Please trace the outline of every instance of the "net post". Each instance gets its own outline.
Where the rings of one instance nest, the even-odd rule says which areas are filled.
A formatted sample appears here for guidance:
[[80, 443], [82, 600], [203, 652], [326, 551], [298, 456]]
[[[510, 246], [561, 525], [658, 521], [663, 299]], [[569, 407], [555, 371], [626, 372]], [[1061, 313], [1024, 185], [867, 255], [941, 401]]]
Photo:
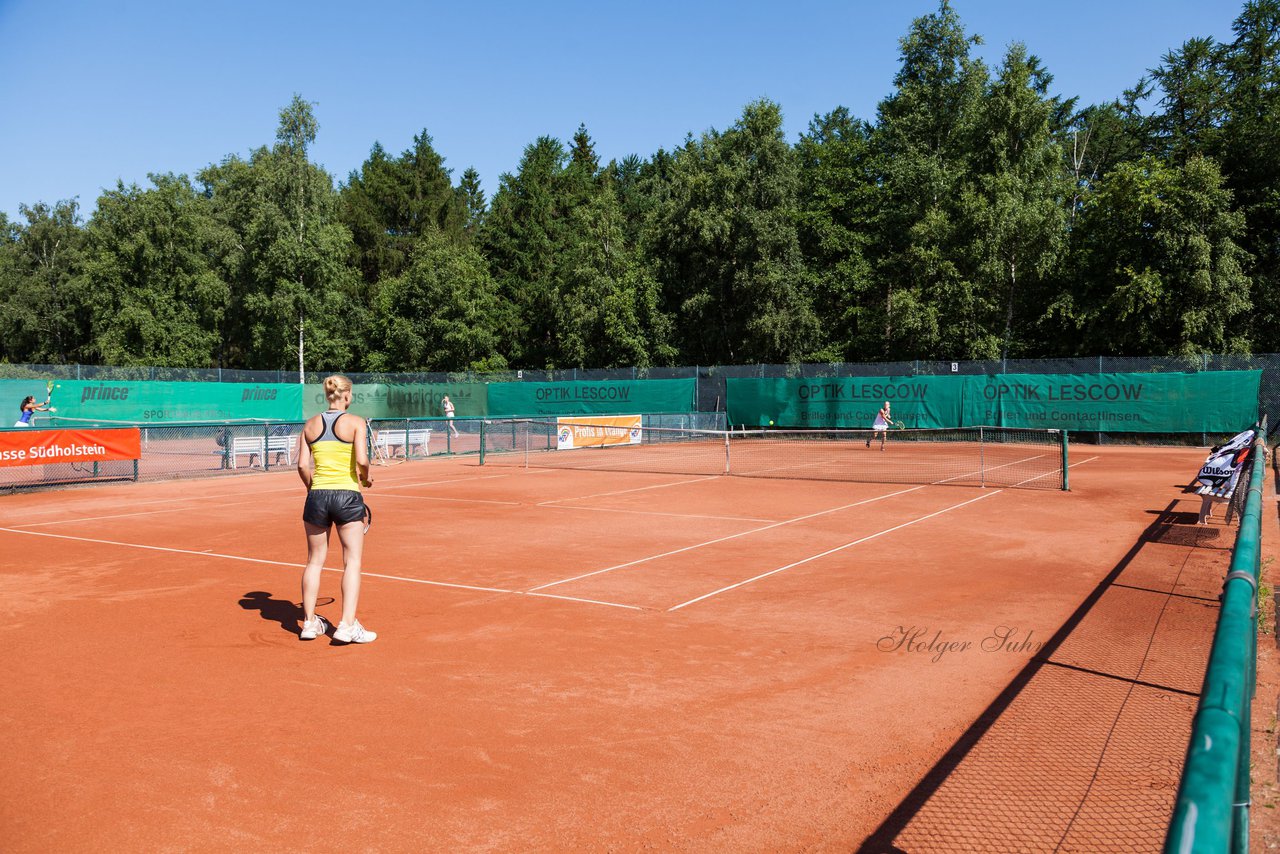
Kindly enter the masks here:
[[731, 430], [725, 432], [724, 437], [725, 452], [724, 463], [724, 475], [729, 475], [731, 470], [730, 455], [730, 440]]
[[984, 428], [980, 426], [978, 429], [979, 443], [979, 463], [981, 488], [985, 488], [985, 435]]
[[263, 425], [264, 432], [263, 457], [263, 463], [264, 471], [270, 471], [270, 448], [269, 450], [271, 430], [270, 421], [266, 421]]
[[483, 466], [485, 463], [485, 449], [486, 441], [485, 430], [486, 420], [481, 419], [479, 427], [479, 465]]
[[1061, 432], [1061, 473], [1062, 491], [1070, 491], [1069, 482], [1069, 477], [1068, 454], [1069, 446], [1068, 431], [1064, 428]]

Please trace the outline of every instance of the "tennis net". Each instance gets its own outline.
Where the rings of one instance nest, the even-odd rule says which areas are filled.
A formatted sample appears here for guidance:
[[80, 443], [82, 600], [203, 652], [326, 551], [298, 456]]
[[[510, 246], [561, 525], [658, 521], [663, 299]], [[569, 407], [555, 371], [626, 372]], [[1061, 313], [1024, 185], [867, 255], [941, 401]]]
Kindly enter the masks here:
[[[481, 464], [715, 476], [720, 475], [767, 478], [1056, 489], [1067, 489], [1067, 438], [1062, 431], [983, 427], [948, 429], [900, 429], [887, 432], [882, 450], [880, 434], [869, 430], [713, 430], [644, 426], [631, 427], [615, 444], [566, 448], [567, 430], [592, 426], [577, 419], [572, 427], [554, 420], [505, 419], [485, 421], [481, 437]], [[593, 425], [600, 434], [619, 428], [603, 424]]]

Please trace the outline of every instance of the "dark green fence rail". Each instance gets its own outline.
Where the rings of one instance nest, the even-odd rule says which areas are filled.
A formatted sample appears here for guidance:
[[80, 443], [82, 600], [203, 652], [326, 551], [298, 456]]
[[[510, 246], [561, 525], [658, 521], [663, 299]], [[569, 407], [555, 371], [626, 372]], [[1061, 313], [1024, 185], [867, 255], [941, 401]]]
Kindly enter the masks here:
[[1181, 781], [1164, 850], [1170, 854], [1200, 854], [1248, 851], [1250, 812], [1250, 751], [1251, 705], [1256, 684], [1257, 623], [1263, 489], [1266, 473], [1266, 420], [1264, 416], [1250, 462], [1252, 466], [1244, 509], [1221, 599], [1221, 608]]

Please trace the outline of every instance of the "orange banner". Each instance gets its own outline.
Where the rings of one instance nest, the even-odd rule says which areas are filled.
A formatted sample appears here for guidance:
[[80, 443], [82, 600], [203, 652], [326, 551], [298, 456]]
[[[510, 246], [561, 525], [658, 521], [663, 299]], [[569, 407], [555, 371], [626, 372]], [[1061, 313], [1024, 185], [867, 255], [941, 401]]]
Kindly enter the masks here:
[[108, 429], [69, 429], [47, 430], [26, 429], [0, 432], [0, 466], [21, 466], [68, 462], [88, 462], [118, 460], [138, 460], [141, 455], [141, 436], [138, 428], [112, 428]]
[[563, 417], [557, 418], [557, 449], [561, 450], [588, 447], [597, 447], [640, 443], [642, 416], [637, 415], [610, 416], [602, 415]]

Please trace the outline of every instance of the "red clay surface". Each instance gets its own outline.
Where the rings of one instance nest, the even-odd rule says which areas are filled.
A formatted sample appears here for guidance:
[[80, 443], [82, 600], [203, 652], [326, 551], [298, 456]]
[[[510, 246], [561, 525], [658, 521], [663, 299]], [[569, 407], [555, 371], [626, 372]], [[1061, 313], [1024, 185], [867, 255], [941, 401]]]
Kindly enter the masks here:
[[[1180, 491], [1204, 459], [1203, 449], [1073, 448], [1070, 492], [479, 468], [474, 461], [435, 460], [376, 469], [360, 618], [380, 639], [360, 648], [298, 641], [302, 485], [288, 472], [0, 497], [0, 588], [7, 680], [0, 708], [0, 834], [5, 852], [313, 849], [401, 851], [618, 850], [704, 851], [1159, 850], [1210, 640], [1230, 529], [1191, 526], [1198, 501]], [[325, 574], [320, 612], [337, 621], [338, 575]]]

